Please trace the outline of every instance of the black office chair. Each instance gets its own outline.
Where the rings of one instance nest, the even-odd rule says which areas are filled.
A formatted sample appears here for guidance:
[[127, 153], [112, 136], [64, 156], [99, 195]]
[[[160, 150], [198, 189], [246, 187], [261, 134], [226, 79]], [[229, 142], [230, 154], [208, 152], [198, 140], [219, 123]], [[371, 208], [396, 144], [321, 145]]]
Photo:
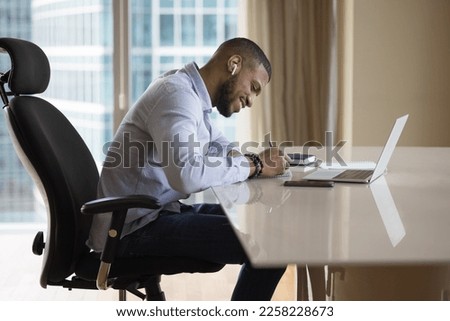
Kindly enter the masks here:
[[[124, 300], [128, 291], [145, 300], [166, 300], [160, 286], [161, 276], [187, 272], [192, 273], [199, 272], [203, 273], [220, 271], [222, 265], [190, 258], [176, 257], [145, 257], [129, 259], [115, 258], [115, 253], [128, 208], [145, 208], [154, 209], [160, 207], [158, 201], [148, 196], [138, 195], [111, 198], [95, 199], [99, 174], [91, 154], [79, 134], [58, 109], [48, 102], [32, 95], [44, 92], [48, 85], [50, 77], [50, 67], [47, 57], [37, 45], [24, 40], [9, 38], [0, 38], [0, 47], [9, 54], [11, 61], [11, 69], [0, 76], [0, 90], [9, 132], [18, 156], [33, 179], [45, 200], [48, 220], [45, 241], [43, 231], [37, 234], [33, 243], [33, 253], [40, 255], [44, 253], [40, 282], [42, 287], [59, 286], [70, 289], [99, 289], [113, 288], [119, 290], [119, 299]], [[103, 212], [113, 212], [107, 243], [101, 255], [91, 252], [85, 244], [91, 224], [92, 216]], [[139, 289], [146, 289], [144, 293]], [[4, 87], [8, 85], [9, 91]]]

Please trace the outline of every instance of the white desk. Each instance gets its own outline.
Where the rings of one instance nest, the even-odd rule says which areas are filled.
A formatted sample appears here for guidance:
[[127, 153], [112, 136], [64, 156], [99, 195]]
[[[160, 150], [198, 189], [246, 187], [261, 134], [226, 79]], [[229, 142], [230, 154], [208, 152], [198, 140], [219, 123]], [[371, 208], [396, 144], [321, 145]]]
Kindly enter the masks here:
[[[277, 266], [289, 264], [362, 266], [385, 265], [450, 264], [450, 148], [421, 148], [397, 147], [388, 167], [388, 174], [369, 185], [338, 183], [332, 188], [283, 187], [283, 181], [287, 179], [299, 179], [306, 174], [293, 168], [293, 178], [255, 179], [228, 186], [214, 187], [213, 191], [224, 209], [251, 261], [256, 266]], [[376, 160], [382, 149], [373, 147], [352, 149], [353, 160]]]

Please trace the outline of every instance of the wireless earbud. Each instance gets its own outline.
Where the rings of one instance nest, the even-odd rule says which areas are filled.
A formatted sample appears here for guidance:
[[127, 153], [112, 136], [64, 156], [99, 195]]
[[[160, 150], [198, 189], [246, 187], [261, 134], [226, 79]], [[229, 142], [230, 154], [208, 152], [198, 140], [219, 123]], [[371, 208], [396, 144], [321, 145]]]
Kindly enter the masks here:
[[231, 75], [233, 76], [235, 73], [237, 68], [237, 64], [234, 64], [233, 71], [232, 69]]

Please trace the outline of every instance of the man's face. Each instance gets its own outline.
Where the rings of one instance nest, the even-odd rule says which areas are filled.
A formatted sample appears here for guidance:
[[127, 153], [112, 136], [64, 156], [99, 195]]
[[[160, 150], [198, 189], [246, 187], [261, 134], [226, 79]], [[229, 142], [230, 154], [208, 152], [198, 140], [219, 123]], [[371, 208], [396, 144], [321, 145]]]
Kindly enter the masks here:
[[223, 84], [220, 91], [220, 95], [216, 106], [220, 114], [226, 117], [230, 117], [234, 113], [238, 112], [245, 107], [251, 107], [256, 96], [258, 96], [269, 80], [268, 74], [262, 64], [260, 64], [255, 69], [251, 70], [247, 68], [243, 68], [239, 73], [227, 79]]

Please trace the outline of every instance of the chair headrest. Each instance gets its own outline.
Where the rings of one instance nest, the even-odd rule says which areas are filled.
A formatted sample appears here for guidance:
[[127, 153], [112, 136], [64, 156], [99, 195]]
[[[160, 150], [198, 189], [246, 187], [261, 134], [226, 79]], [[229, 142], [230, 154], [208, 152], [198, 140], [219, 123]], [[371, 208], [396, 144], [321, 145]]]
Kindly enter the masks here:
[[31, 42], [19, 39], [11, 38], [0, 38], [0, 52], [5, 51], [9, 54], [11, 61], [11, 69], [7, 78], [8, 86], [12, 93], [17, 95], [24, 94], [36, 94], [44, 92], [48, 85], [50, 78], [50, 65], [47, 57], [40, 47]]

